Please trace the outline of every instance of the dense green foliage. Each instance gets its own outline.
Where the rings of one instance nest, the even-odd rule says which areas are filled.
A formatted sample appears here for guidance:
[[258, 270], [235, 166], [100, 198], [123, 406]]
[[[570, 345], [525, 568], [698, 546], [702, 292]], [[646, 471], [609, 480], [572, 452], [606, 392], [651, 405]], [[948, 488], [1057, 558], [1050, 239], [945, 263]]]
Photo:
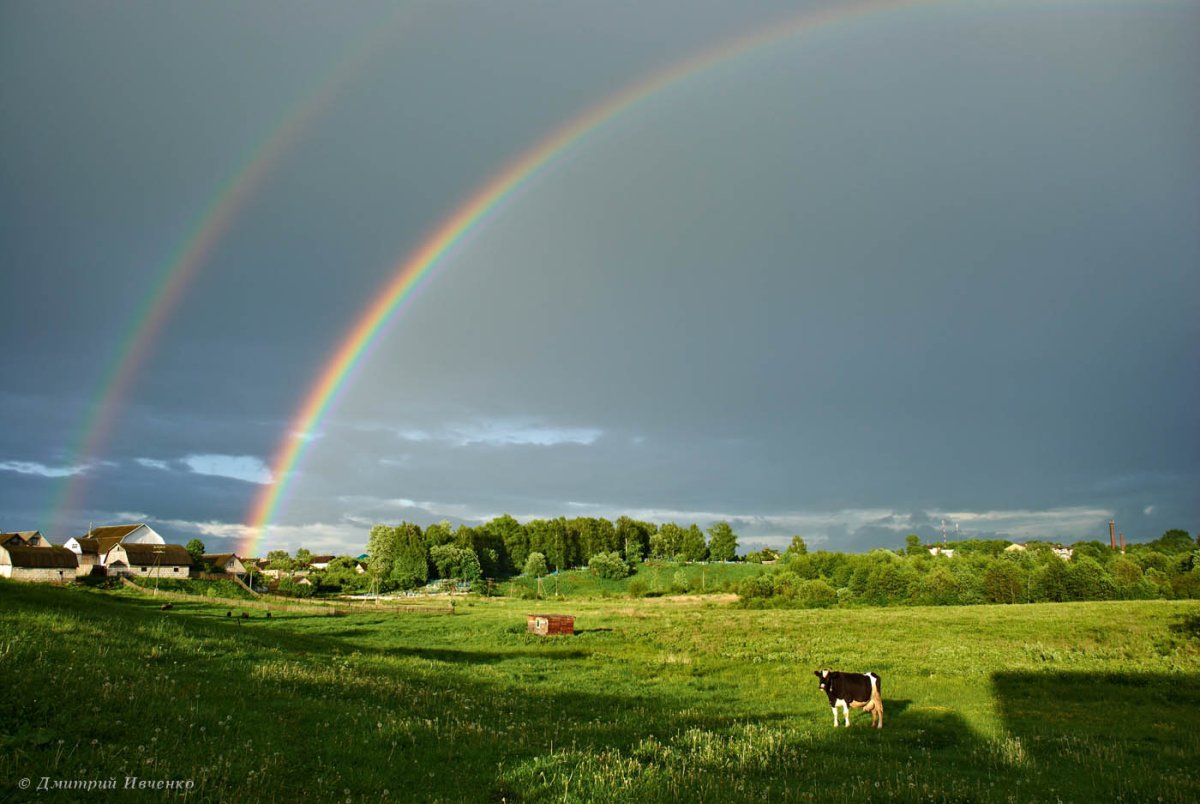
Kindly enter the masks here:
[[1022, 550], [1009, 550], [1010, 542], [990, 540], [960, 541], [946, 545], [955, 553], [934, 555], [912, 535], [902, 553], [879, 549], [866, 554], [788, 551], [770, 573], [745, 581], [738, 590], [746, 606], [821, 607], [832, 604], [827, 589], [841, 605], [951, 605], [1077, 601], [1200, 598], [1200, 549], [1184, 531], [1170, 531], [1157, 541], [1129, 546], [1124, 554], [1096, 541], [1073, 544], [1069, 558], [1055, 553], [1053, 545], [1032, 543]]
[[[672, 522], [661, 526], [621, 516], [615, 523], [603, 518], [535, 519], [523, 524], [506, 514], [474, 528], [463, 524], [454, 529], [449, 522], [434, 523], [424, 529], [407, 522], [394, 526], [377, 525], [372, 528], [367, 544], [372, 588], [383, 592], [421, 587], [430, 579], [453, 579], [471, 582], [484, 578], [505, 578], [523, 574], [537, 576], [557, 571], [590, 566], [597, 555], [604, 566], [613, 555], [630, 568], [647, 559], [683, 561], [702, 561], [709, 557], [710, 547], [697, 524], [684, 527]], [[713, 560], [735, 560], [737, 536], [724, 521], [710, 529], [716, 549]], [[268, 558], [282, 569], [290, 569], [299, 563], [271, 553]], [[541, 556], [532, 566], [528, 562], [533, 555]], [[617, 569], [613, 563], [608, 576]]]
[[599, 553], [591, 557], [589, 561], [589, 568], [597, 577], [608, 580], [617, 580], [629, 576], [629, 568], [618, 552], [614, 551], [609, 553]]
[[[340, 617], [277, 611], [271, 620], [252, 608], [245, 620], [199, 598], [162, 612], [156, 598], [131, 591], [103, 592], [0, 582], [0, 674], [29, 681], [0, 697], [0, 789], [6, 799], [72, 800], [80, 795], [35, 792], [41, 779], [192, 780], [191, 801], [792, 801], [1194, 801], [1200, 798], [1200, 736], [1194, 721], [1200, 702], [1200, 607], [1182, 600], [865, 610], [831, 624], [827, 611], [746, 611], [681, 599], [555, 603], [555, 609], [576, 616], [576, 636], [542, 639], [525, 633], [529, 603], [478, 599], [451, 616], [364, 610]], [[867, 716], [855, 712], [852, 729], [836, 729], [811, 672], [818, 667], [876, 671], [883, 679], [885, 730], [866, 729]], [[122, 794], [121, 800], [163, 800], [163, 794]]]

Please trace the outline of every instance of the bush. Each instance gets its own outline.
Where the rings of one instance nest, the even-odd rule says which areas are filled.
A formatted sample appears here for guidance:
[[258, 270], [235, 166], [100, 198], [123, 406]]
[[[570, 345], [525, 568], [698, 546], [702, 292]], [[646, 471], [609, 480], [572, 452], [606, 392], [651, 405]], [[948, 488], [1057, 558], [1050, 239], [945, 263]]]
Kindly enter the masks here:
[[522, 574], [532, 577], [542, 577], [549, 573], [544, 553], [534, 551], [530, 553], [525, 561]]
[[837, 604], [839, 599], [838, 591], [824, 580], [819, 579], [815, 580], [802, 581], [799, 587], [797, 598], [806, 608], [826, 608]]
[[593, 575], [605, 580], [619, 580], [628, 576], [630, 570], [619, 553], [615, 552], [599, 553], [591, 557], [588, 565]]

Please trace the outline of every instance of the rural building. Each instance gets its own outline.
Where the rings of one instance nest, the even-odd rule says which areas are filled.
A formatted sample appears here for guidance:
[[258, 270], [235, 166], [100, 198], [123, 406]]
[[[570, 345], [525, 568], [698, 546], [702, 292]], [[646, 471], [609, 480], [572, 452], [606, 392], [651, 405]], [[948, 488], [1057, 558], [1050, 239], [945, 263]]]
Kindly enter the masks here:
[[246, 567], [243, 563], [235, 554], [230, 553], [228, 554], [205, 554], [201, 557], [204, 563], [211, 566], [216, 573], [223, 573], [235, 575], [244, 575], [247, 571]]
[[116, 544], [106, 555], [104, 565], [108, 575], [126, 575], [139, 577], [188, 578], [192, 565], [191, 556], [182, 545], [133, 543], [131, 544]]
[[552, 635], [574, 635], [574, 616], [558, 614], [529, 614], [527, 618], [527, 632], [543, 636]]
[[51, 543], [41, 535], [39, 531], [35, 530], [33, 531], [11, 532], [0, 533], [0, 545], [26, 546], [33, 547], [50, 547]]
[[932, 546], [928, 548], [929, 553], [934, 556], [942, 555], [948, 558], [953, 558], [955, 551], [953, 548], [947, 548], [939, 546]]
[[87, 574], [93, 566], [104, 567], [107, 556], [115, 545], [123, 544], [165, 545], [165, 539], [143, 522], [125, 525], [109, 526], [91, 529], [86, 536], [70, 538], [64, 545], [78, 556], [81, 570], [86, 563], [87, 571], [80, 574]]
[[19, 544], [10, 539], [0, 546], [0, 577], [24, 581], [62, 583], [74, 580], [77, 566], [76, 555], [66, 548], [47, 545], [43, 546], [33, 546], [23, 543]]
[[326, 570], [330, 562], [334, 560], [335, 556], [331, 555], [322, 555], [318, 556], [312, 556], [307, 565], [310, 570]]

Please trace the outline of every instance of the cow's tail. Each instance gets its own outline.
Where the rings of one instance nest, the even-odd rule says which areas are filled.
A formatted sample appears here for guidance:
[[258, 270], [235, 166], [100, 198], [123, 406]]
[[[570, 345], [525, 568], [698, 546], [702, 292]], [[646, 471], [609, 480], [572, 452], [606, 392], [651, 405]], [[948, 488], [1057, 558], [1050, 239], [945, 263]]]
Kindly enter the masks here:
[[864, 707], [864, 712], [870, 712], [872, 715], [872, 725], [876, 725], [877, 728], [882, 728], [884, 708], [881, 693], [881, 682], [878, 676], [873, 673], [866, 673], [871, 682], [871, 693], [870, 700]]

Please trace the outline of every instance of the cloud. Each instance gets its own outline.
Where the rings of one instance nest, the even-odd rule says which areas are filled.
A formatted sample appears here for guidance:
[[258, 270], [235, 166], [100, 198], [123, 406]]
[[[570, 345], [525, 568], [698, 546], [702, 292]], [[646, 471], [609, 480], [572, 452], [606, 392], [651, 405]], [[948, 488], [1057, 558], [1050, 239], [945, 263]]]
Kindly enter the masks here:
[[461, 447], [480, 445], [492, 447], [515, 446], [554, 446], [564, 444], [591, 445], [603, 434], [600, 429], [588, 427], [565, 427], [549, 425], [530, 419], [481, 418], [465, 423], [448, 424], [437, 430], [432, 431], [416, 428], [397, 430], [396, 434], [403, 440], [414, 442], [441, 441]]
[[162, 470], [170, 470], [170, 464], [165, 461], [155, 459], [143, 458], [136, 458], [135, 461], [140, 465], [147, 468]]
[[184, 457], [183, 462], [193, 472], [198, 474], [225, 477], [252, 483], [265, 484], [273, 482], [270, 470], [260, 459], [253, 456], [239, 456], [212, 454], [196, 454]]
[[80, 465], [57, 467], [48, 466], [42, 463], [26, 461], [5, 461], [0, 463], [0, 471], [6, 471], [29, 475], [35, 475], [50, 478], [57, 478], [77, 475], [87, 470], [88, 466]]

